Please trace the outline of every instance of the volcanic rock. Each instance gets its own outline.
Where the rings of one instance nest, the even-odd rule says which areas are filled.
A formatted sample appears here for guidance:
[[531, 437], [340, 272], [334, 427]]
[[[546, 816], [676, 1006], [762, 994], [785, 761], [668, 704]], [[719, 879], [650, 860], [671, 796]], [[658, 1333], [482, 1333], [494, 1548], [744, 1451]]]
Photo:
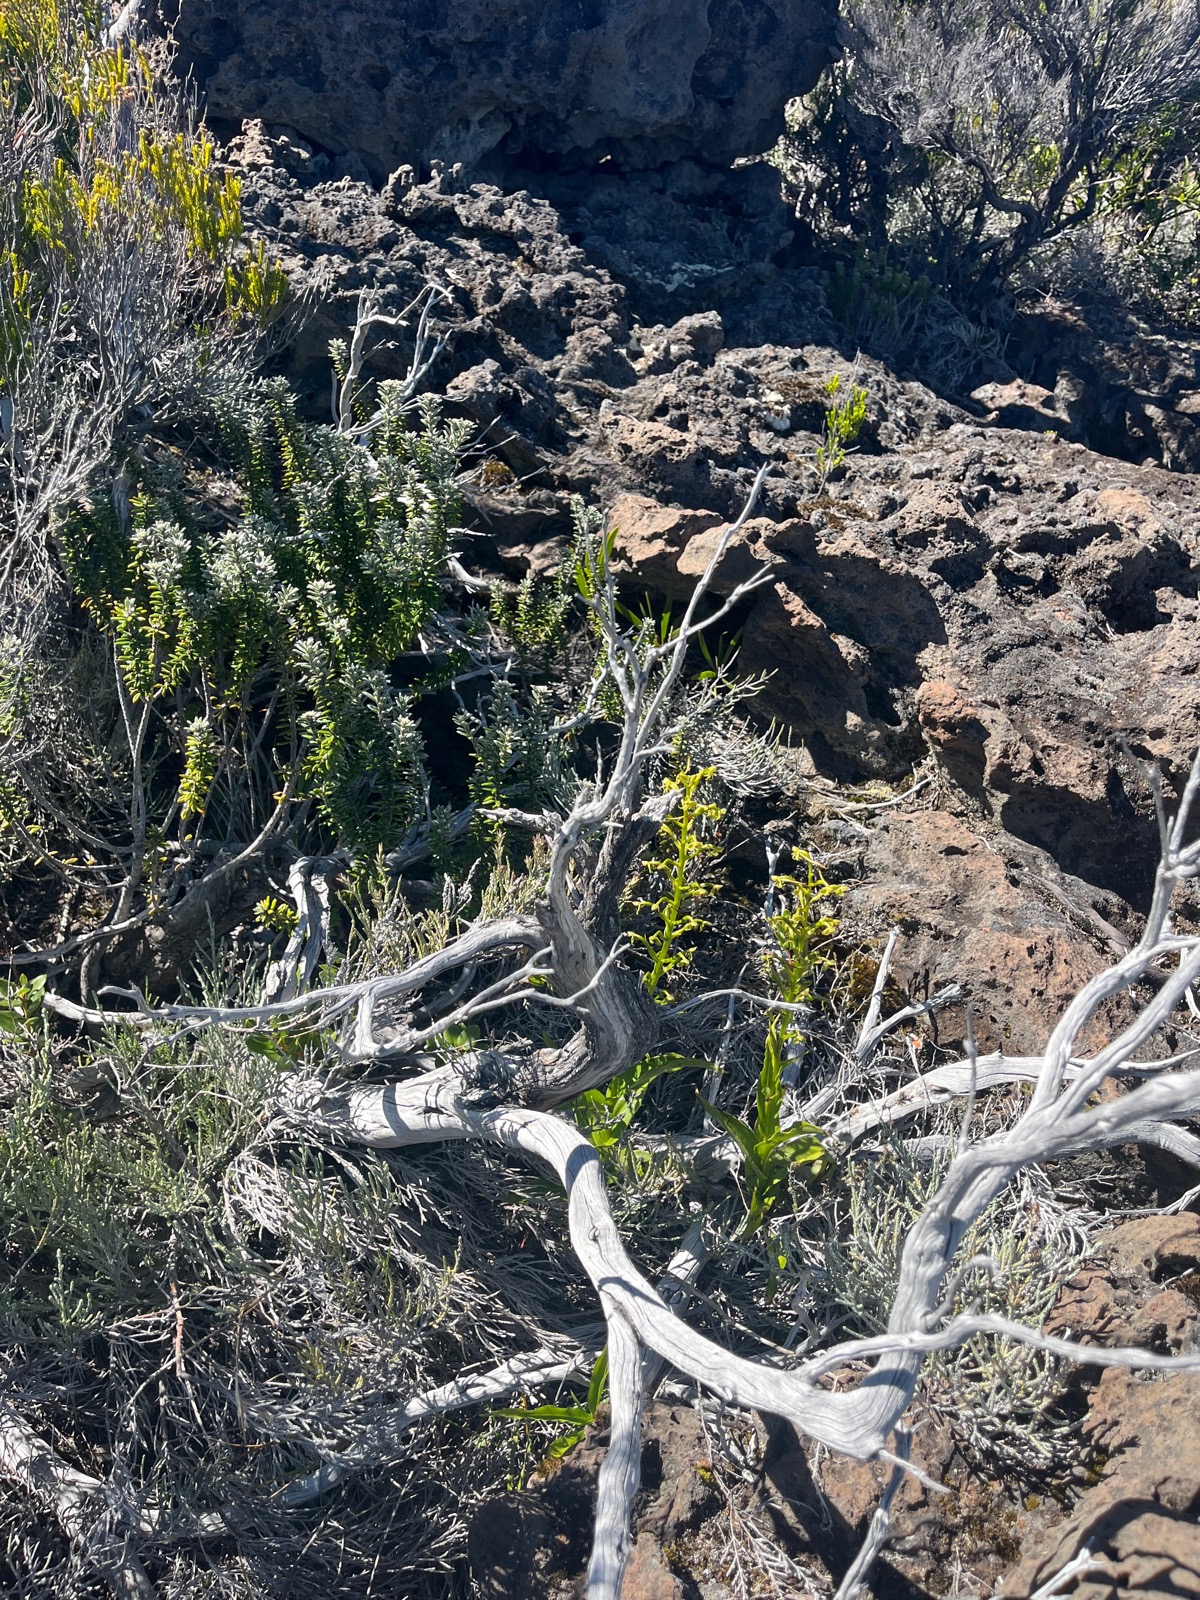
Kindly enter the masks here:
[[354, 151], [379, 181], [402, 162], [421, 167], [435, 159], [472, 166], [490, 153], [565, 158], [594, 165], [606, 156], [626, 165], [654, 167], [689, 156], [717, 168], [769, 148], [781, 131], [785, 101], [811, 87], [832, 52], [837, 8], [833, 0], [552, 0], [535, 5], [508, 0], [347, 0], [335, 7], [301, 7], [278, 0], [181, 0], [175, 28], [183, 59], [206, 92], [210, 117], [286, 124], [338, 157]]
[[[1102, 1469], [1097, 1482], [1082, 1496], [1069, 1517], [1027, 1541], [1021, 1561], [997, 1592], [1022, 1600], [1086, 1548], [1096, 1563], [1072, 1592], [1089, 1600], [1131, 1600], [1135, 1596], [1200, 1593], [1200, 1531], [1195, 1520], [1200, 1504], [1200, 1391], [1191, 1373], [1164, 1377], [1107, 1369], [1092, 1393], [1083, 1431]], [[1193, 1353], [1200, 1345], [1200, 1218], [1188, 1215], [1150, 1216], [1123, 1223], [1098, 1239], [1097, 1258], [1061, 1296], [1050, 1323], [1051, 1330], [1109, 1346], [1139, 1344], [1168, 1353]]]
[[[438, 315], [450, 339], [429, 383], [477, 427], [468, 519], [480, 530], [462, 549], [466, 567], [494, 562], [510, 577], [548, 570], [569, 539], [572, 494], [602, 509], [614, 529], [622, 579], [660, 604], [687, 596], [764, 461], [770, 466], [758, 504], [716, 572], [716, 593], [766, 573], [728, 626], [741, 632], [739, 669], [768, 676], [755, 710], [789, 728], [814, 781], [899, 783], [930, 762], [937, 775], [937, 821], [893, 810], [862, 824], [861, 887], [845, 905], [866, 933], [902, 926], [894, 972], [911, 992], [964, 982], [982, 1038], [1010, 1050], [1037, 1051], [1075, 987], [1121, 950], [1148, 895], [1159, 850], [1152, 795], [1141, 763], [1155, 759], [1175, 788], [1200, 739], [1200, 484], [1191, 474], [1114, 459], [1015, 420], [998, 391], [991, 422], [864, 357], [844, 354], [814, 274], [772, 264], [762, 211], [719, 208], [695, 173], [563, 177], [511, 193], [448, 170], [377, 193], [350, 179], [315, 183], [290, 140], [251, 125], [231, 146], [249, 214], [313, 310], [285, 356], [314, 415], [329, 415], [328, 340], [346, 336], [364, 285], [398, 311], [431, 279], [450, 294]], [[822, 483], [814, 463], [833, 379], [867, 388], [868, 421], [844, 467]], [[404, 334], [371, 348], [368, 368], [379, 377], [405, 374], [413, 352]], [[669, 253], [706, 271], [664, 275]]]

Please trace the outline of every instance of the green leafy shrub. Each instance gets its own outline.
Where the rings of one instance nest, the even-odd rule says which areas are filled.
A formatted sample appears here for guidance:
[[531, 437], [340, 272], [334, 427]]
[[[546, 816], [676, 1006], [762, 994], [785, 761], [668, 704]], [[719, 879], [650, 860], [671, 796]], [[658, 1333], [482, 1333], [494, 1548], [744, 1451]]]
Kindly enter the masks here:
[[47, 539], [49, 519], [80, 490], [132, 417], [167, 407], [217, 368], [222, 335], [270, 319], [286, 295], [286, 280], [262, 249], [244, 247], [239, 180], [216, 169], [212, 141], [191, 123], [184, 97], [170, 79], [164, 48], [106, 41], [99, 8], [76, 0], [4, 0], [0, 7], [0, 401], [4, 414], [0, 468], [7, 479], [2, 516], [23, 543]]
[[370, 447], [330, 427], [302, 423], [286, 385], [272, 381], [243, 392], [239, 412], [217, 417], [236, 476], [238, 512], [217, 526], [195, 503], [173, 457], [126, 461], [117, 484], [95, 484], [92, 509], [75, 511], [63, 528], [62, 545], [68, 576], [113, 652], [119, 695], [135, 733], [152, 707], [159, 729], [147, 802], [183, 842], [215, 828], [251, 836], [278, 805], [293, 809], [311, 800], [332, 842], [359, 850], [394, 844], [424, 806], [422, 746], [408, 694], [392, 685], [387, 670], [438, 613], [449, 530], [457, 518], [456, 472], [465, 426], [443, 421], [430, 401], [414, 430], [392, 384], [380, 385], [381, 420]]
[[815, 460], [820, 486], [822, 490], [831, 475], [842, 467], [860, 435], [867, 418], [868, 393], [864, 386], [852, 384], [848, 395], [840, 399], [840, 375], [834, 373], [826, 382], [825, 391], [828, 398], [823, 436], [817, 447]]
[[544, 1472], [563, 1459], [582, 1441], [588, 1428], [594, 1425], [607, 1396], [608, 1380], [607, 1350], [602, 1350], [593, 1367], [583, 1405], [573, 1406], [546, 1404], [529, 1407], [513, 1407], [497, 1408], [492, 1415], [519, 1421], [527, 1426], [531, 1421], [558, 1425], [538, 1471]]
[[[767, 1220], [787, 1190], [792, 1168], [805, 1165], [817, 1177], [830, 1165], [819, 1128], [807, 1122], [782, 1123], [786, 1087], [785, 1072], [804, 1035], [804, 1016], [797, 1011], [777, 1011], [769, 1017], [762, 1063], [756, 1086], [753, 1124], [702, 1100], [711, 1120], [736, 1143], [743, 1157], [741, 1177], [748, 1212], [741, 1236], [750, 1238]], [[773, 997], [790, 1007], [812, 1007], [816, 1001], [818, 976], [835, 965], [831, 947], [839, 926], [834, 908], [844, 888], [828, 882], [808, 854], [796, 852], [805, 876], [777, 875], [772, 878], [772, 904], [777, 895], [781, 904], [767, 914], [770, 943], [763, 963]]]
[[647, 1056], [625, 1071], [616, 1075], [601, 1089], [586, 1090], [571, 1103], [577, 1126], [586, 1134], [601, 1155], [615, 1162], [623, 1142], [654, 1083], [666, 1074], [712, 1067], [712, 1063], [672, 1053]]
[[[211, 697], [201, 717], [195, 705], [165, 745], [153, 738], [149, 706], [183, 694], [195, 661], [201, 618], [179, 615], [174, 596], [192, 580], [191, 553], [141, 495], [148, 442], [218, 395], [246, 382], [257, 334], [286, 298], [287, 281], [261, 245], [247, 247], [237, 178], [217, 167], [215, 149], [173, 76], [167, 45], [109, 37], [101, 8], [84, 0], [0, 0], [0, 534], [8, 554], [0, 579], [0, 801], [6, 858], [49, 864], [51, 835], [68, 862], [134, 854], [133, 880], [165, 846], [162, 823], [144, 810], [144, 784], [165, 779], [164, 761], [185, 766], [183, 782], [172, 786], [177, 816], [196, 829], [220, 771]], [[134, 800], [113, 791], [110, 749], [96, 746], [97, 704], [114, 690], [93, 639], [82, 639], [71, 608], [72, 512], [99, 522], [97, 495], [111, 498], [127, 578], [113, 586], [104, 625], [120, 663], [121, 717], [134, 773]]]

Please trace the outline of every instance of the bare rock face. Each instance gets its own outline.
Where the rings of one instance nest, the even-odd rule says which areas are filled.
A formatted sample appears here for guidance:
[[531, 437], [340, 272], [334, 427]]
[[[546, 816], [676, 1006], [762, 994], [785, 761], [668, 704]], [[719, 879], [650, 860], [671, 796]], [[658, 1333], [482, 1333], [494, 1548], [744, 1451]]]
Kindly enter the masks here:
[[282, 0], [181, 0], [176, 31], [185, 58], [206, 90], [210, 115], [288, 124], [334, 153], [359, 152], [377, 180], [404, 161], [418, 166], [436, 158], [470, 167], [491, 151], [596, 159], [610, 154], [622, 165], [653, 166], [690, 156], [718, 166], [769, 147], [780, 130], [784, 102], [811, 87], [832, 50], [835, 0], [508, 0], [346, 0], [334, 7], [299, 6]]
[[[1133, 1600], [1139, 1596], [1195, 1595], [1200, 1589], [1200, 1390], [1190, 1373], [1158, 1378], [1109, 1368], [1092, 1394], [1083, 1432], [1103, 1471], [1062, 1524], [1043, 1530], [1025, 1542], [1022, 1559], [999, 1589], [1014, 1600], [1024, 1600], [1085, 1549], [1094, 1560], [1072, 1593], [1090, 1600]], [[1117, 1228], [1100, 1241], [1100, 1260], [1061, 1299], [1052, 1323], [1102, 1344], [1147, 1343], [1165, 1353], [1194, 1352], [1200, 1339], [1196, 1286], [1200, 1279], [1200, 1221], [1194, 1216], [1144, 1218]]]
[[[597, 1474], [607, 1443], [607, 1424], [600, 1420], [560, 1467], [553, 1463], [538, 1472], [526, 1491], [485, 1500], [475, 1512], [468, 1530], [469, 1559], [476, 1592], [485, 1600], [574, 1600], [581, 1592], [581, 1575], [587, 1562]], [[686, 1547], [722, 1504], [706, 1462], [708, 1447], [693, 1410], [657, 1401], [648, 1406], [643, 1432], [640, 1491], [634, 1510], [634, 1551], [621, 1588], [622, 1600], [682, 1600], [696, 1592]], [[732, 1600], [733, 1590], [721, 1582], [703, 1590], [710, 1600]]]
[[[945, 1594], [947, 1569], [962, 1575], [955, 1591], [1027, 1600], [1085, 1549], [1093, 1559], [1074, 1584], [1053, 1590], [1085, 1600], [1175, 1600], [1200, 1593], [1200, 1388], [1190, 1372], [1164, 1376], [1082, 1367], [1078, 1377], [1088, 1388], [1088, 1407], [1076, 1459], [1059, 1458], [1060, 1496], [1043, 1495], [981, 1472], [957, 1451], [953, 1431], [940, 1421], [922, 1427], [914, 1437], [913, 1460], [951, 1492], [934, 1495], [914, 1478], [906, 1478], [894, 1503], [891, 1543], [872, 1575], [872, 1593], [886, 1600]], [[1096, 1239], [1096, 1254], [1077, 1280], [1062, 1292], [1047, 1330], [1072, 1336], [1080, 1345], [1146, 1345], [1165, 1354], [1194, 1353], [1200, 1333], [1200, 1307], [1195, 1296], [1200, 1260], [1200, 1218], [1154, 1216], [1119, 1225]], [[818, 1466], [831, 1545], [841, 1530], [847, 1562], [875, 1507], [886, 1473], [880, 1466], [829, 1454]]]
[[[940, 989], [968, 978], [975, 1034], [981, 1048], [1014, 1054], [1037, 1053], [1075, 994], [1117, 953], [1086, 937], [1068, 905], [1048, 906], [1035, 852], [1022, 857], [984, 838], [963, 819], [940, 810], [881, 816], [866, 850], [861, 880], [852, 891], [847, 910], [856, 922], [879, 933], [893, 925], [903, 934], [895, 956], [895, 977], [906, 987]], [[1121, 1012], [1114, 1007], [1094, 1018], [1081, 1039], [1084, 1049], [1103, 1046]], [[953, 1009], [941, 1016], [938, 1027], [945, 1038], [963, 1038], [967, 1020]], [[1087, 885], [1076, 883], [1073, 907], [1090, 907]], [[1055, 875], [1055, 887], [1067, 881]]]

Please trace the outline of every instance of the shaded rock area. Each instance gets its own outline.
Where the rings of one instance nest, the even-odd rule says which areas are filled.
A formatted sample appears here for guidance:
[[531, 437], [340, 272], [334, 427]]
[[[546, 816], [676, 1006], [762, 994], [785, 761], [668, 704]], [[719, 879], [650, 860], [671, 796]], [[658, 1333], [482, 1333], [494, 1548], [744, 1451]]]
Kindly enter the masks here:
[[[1121, 903], [1054, 869], [1052, 861], [1003, 834], [940, 809], [879, 817], [857, 865], [859, 874], [846, 908], [849, 929], [865, 937], [898, 926], [902, 936], [893, 961], [897, 982], [922, 997], [959, 983], [969, 996], [976, 1040], [983, 1051], [1036, 1054], [1075, 994], [1127, 946], [1122, 933], [1095, 908], [1100, 903], [1114, 916], [1121, 916]], [[1094, 1019], [1080, 1040], [1085, 1048], [1102, 1047], [1126, 1009], [1115, 1003]], [[934, 1024], [943, 1038], [957, 1040], [967, 1032], [963, 1007], [955, 1006], [938, 1013]]]
[[1148, 458], [1191, 473], [1200, 469], [1200, 350], [1194, 340], [1140, 327], [1133, 331], [1107, 308], [1091, 307], [1086, 315], [1074, 307], [1049, 305], [1019, 315], [1008, 343], [1007, 359], [1023, 377], [1015, 382], [986, 385], [971, 398], [1006, 422], [1053, 430], [1065, 437], [1086, 441], [1106, 454], [1138, 461]]
[[503, 0], [345, 0], [336, 7], [300, 7], [277, 0], [180, 0], [173, 21], [183, 60], [206, 86], [210, 117], [240, 119], [251, 114], [286, 123], [342, 160], [358, 161], [379, 179], [403, 161], [419, 165], [433, 158], [473, 165], [491, 154], [586, 159], [617, 158], [623, 165], [652, 166], [694, 155], [717, 167], [769, 147], [781, 131], [786, 99], [811, 87], [832, 53], [837, 6], [830, 0], [555, 0], [535, 5]]
[[[351, 179], [315, 182], [314, 157], [289, 133], [250, 122], [227, 152], [243, 179], [246, 208], [314, 309], [280, 357], [315, 415], [329, 415], [328, 339], [347, 334], [361, 288], [375, 287], [394, 310], [432, 279], [448, 289], [450, 341], [432, 381], [478, 430], [465, 565], [520, 576], [552, 567], [570, 530], [569, 498], [577, 492], [609, 514], [624, 575], [659, 604], [688, 595], [726, 521], [738, 512], [760, 462], [772, 466], [759, 505], [717, 573], [718, 592], [761, 570], [770, 578], [735, 618], [745, 670], [770, 674], [756, 711], [787, 726], [813, 779], [903, 785], [915, 768], [936, 773], [935, 801], [859, 819], [861, 886], [847, 904], [863, 929], [903, 928], [896, 972], [913, 989], [964, 981], [984, 1040], [1017, 1051], [1037, 1048], [1076, 984], [1122, 947], [1148, 894], [1158, 846], [1144, 759], [1176, 786], [1200, 737], [1200, 487], [1189, 473], [1112, 459], [1007, 411], [995, 392], [968, 410], [866, 358], [848, 359], [814, 273], [775, 264], [786, 221], [769, 167], [717, 174], [684, 161], [640, 176], [555, 174], [512, 194], [449, 169], [377, 190]], [[833, 378], [867, 387], [869, 420], [845, 469], [823, 486], [813, 465]], [[376, 347], [371, 369], [381, 377], [405, 372], [412, 351], [402, 343]]]
[[[561, 1600], [581, 1594], [579, 1581], [588, 1559], [598, 1471], [607, 1447], [608, 1431], [601, 1422], [550, 1476], [537, 1476], [525, 1491], [491, 1499], [478, 1509], [468, 1531], [468, 1560], [478, 1600], [522, 1600], [543, 1595]], [[722, 1500], [709, 1459], [709, 1447], [699, 1420], [690, 1407], [657, 1401], [648, 1409], [642, 1458], [642, 1483], [635, 1522], [635, 1550], [622, 1590], [623, 1600], [680, 1600], [698, 1593], [720, 1595], [721, 1589], [696, 1588], [696, 1574], [688, 1571], [685, 1551], [707, 1521], [720, 1511]]]
[[[1067, 1402], [1083, 1413], [1083, 1448], [1037, 1481], [994, 1480], [966, 1455], [938, 1412], [914, 1437], [913, 1462], [950, 1491], [933, 1495], [914, 1476], [905, 1479], [894, 1504], [892, 1540], [870, 1583], [877, 1600], [906, 1600], [961, 1592], [1027, 1599], [1088, 1542], [1097, 1565], [1071, 1592], [1088, 1600], [1138, 1600], [1200, 1593], [1200, 1387], [1191, 1373], [1160, 1377], [1084, 1367]], [[635, 1553], [622, 1595], [638, 1600], [725, 1600], [736, 1591], [737, 1564], [750, 1564], [769, 1544], [783, 1552], [788, 1594], [827, 1593], [846, 1574], [877, 1503], [889, 1469], [822, 1452], [814, 1457], [788, 1426], [772, 1418], [749, 1424], [703, 1422], [687, 1402], [658, 1400], [646, 1414], [642, 1488], [635, 1511]], [[1200, 1217], [1188, 1216], [1133, 1219], [1099, 1236], [1095, 1258], [1061, 1297], [1050, 1327], [1093, 1345], [1146, 1344], [1165, 1353], [1200, 1349]], [[601, 1423], [549, 1478], [535, 1478], [524, 1492], [490, 1499], [475, 1513], [468, 1539], [471, 1574], [479, 1600], [575, 1600], [581, 1590], [596, 1477], [608, 1435]]]

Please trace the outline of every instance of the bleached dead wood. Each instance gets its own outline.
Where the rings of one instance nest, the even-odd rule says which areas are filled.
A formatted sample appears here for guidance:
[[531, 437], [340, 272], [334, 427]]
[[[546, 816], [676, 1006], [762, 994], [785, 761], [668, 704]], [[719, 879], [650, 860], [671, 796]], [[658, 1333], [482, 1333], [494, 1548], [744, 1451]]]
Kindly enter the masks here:
[[[1015, 1125], [973, 1144], [961, 1139], [942, 1184], [908, 1235], [886, 1334], [848, 1341], [787, 1367], [777, 1355], [755, 1361], [732, 1353], [688, 1327], [631, 1261], [611, 1216], [600, 1159], [587, 1138], [550, 1108], [613, 1076], [654, 1049], [666, 1010], [655, 1005], [621, 955], [618, 899], [639, 855], [662, 822], [669, 799], [643, 797], [649, 764], [670, 745], [674, 697], [689, 645], [706, 623], [725, 615], [770, 574], [759, 573], [702, 621], [702, 600], [729, 542], [753, 506], [753, 495], [739, 521], [727, 530], [673, 637], [662, 644], [621, 630], [611, 576], [593, 602], [605, 650], [604, 672], [625, 708], [619, 743], [605, 777], [584, 789], [567, 816], [531, 819], [549, 837], [549, 868], [536, 918], [480, 925], [402, 973], [255, 1007], [139, 1007], [142, 1024], [233, 1025], [304, 1016], [325, 1023], [344, 1017], [343, 1052], [350, 1061], [386, 1061], [417, 1047], [429, 1030], [376, 1031], [377, 1011], [388, 1000], [421, 994], [482, 957], [523, 950], [526, 958], [456, 1005], [438, 1027], [503, 1006], [552, 1002], [571, 1011], [579, 1025], [565, 1046], [468, 1052], [404, 1082], [362, 1085], [297, 1103], [286, 1116], [289, 1134], [391, 1149], [436, 1141], [482, 1139], [549, 1166], [565, 1190], [571, 1243], [599, 1298], [609, 1333], [614, 1442], [602, 1478], [588, 1593], [592, 1600], [616, 1600], [630, 1547], [629, 1508], [636, 1484], [644, 1374], [659, 1359], [732, 1404], [781, 1416], [815, 1440], [859, 1459], [890, 1460], [926, 1354], [960, 1345], [980, 1333], [1001, 1334], [1055, 1354], [1102, 1365], [1200, 1367], [1200, 1357], [1170, 1358], [1136, 1350], [1087, 1349], [995, 1316], [953, 1316], [955, 1256], [969, 1227], [1023, 1166], [1165, 1128], [1200, 1110], [1200, 1071], [1178, 1070], [1178, 1063], [1136, 1065], [1146, 1080], [1125, 1095], [1092, 1106], [1091, 1096], [1110, 1076], [1131, 1072], [1145, 1043], [1171, 1018], [1200, 974], [1200, 936], [1172, 927], [1172, 897], [1179, 884], [1200, 874], [1200, 842], [1187, 843], [1188, 820], [1200, 792], [1200, 756], [1193, 767], [1176, 820], [1162, 823], [1162, 859], [1144, 935], [1138, 944], [1080, 991], [1037, 1059], [970, 1058], [898, 1090], [888, 1106], [851, 1114], [842, 1131], [851, 1137], [941, 1096], [975, 1092], [992, 1082], [1033, 1081], [1035, 1093]], [[1077, 1043], [1085, 1027], [1113, 995], [1132, 990], [1153, 971], [1158, 988], [1106, 1048], [1082, 1059]], [[870, 1362], [870, 1376], [851, 1390], [829, 1390], [821, 1381], [836, 1369]], [[868, 1054], [903, 1013], [880, 1024], [877, 1003], [862, 1033], [858, 1052]], [[886, 1532], [886, 1507], [855, 1570], [857, 1583]], [[531, 974], [549, 979], [550, 995], [528, 986]], [[685, 1008], [673, 1007], [672, 1026], [680, 1026]]]
[[87, 1562], [104, 1576], [120, 1600], [153, 1600], [155, 1591], [139, 1559], [125, 1548], [117, 1528], [119, 1519], [111, 1503], [106, 1483], [73, 1467], [38, 1436], [8, 1401], [0, 1401], [0, 1475], [18, 1484], [49, 1513]]
[[446, 345], [448, 332], [433, 336], [431, 324], [436, 307], [452, 298], [440, 284], [429, 282], [397, 316], [381, 311], [378, 293], [366, 287], [360, 293], [355, 322], [340, 383], [335, 373], [333, 381], [332, 411], [339, 432], [366, 435], [378, 427], [380, 418], [376, 415], [363, 424], [355, 419], [355, 406], [362, 393], [361, 376], [367, 352], [368, 337], [377, 329], [387, 334], [410, 327], [410, 319], [415, 313], [417, 321], [413, 336], [413, 352], [406, 375], [400, 382], [400, 397], [406, 404], [416, 395], [424, 379]]

